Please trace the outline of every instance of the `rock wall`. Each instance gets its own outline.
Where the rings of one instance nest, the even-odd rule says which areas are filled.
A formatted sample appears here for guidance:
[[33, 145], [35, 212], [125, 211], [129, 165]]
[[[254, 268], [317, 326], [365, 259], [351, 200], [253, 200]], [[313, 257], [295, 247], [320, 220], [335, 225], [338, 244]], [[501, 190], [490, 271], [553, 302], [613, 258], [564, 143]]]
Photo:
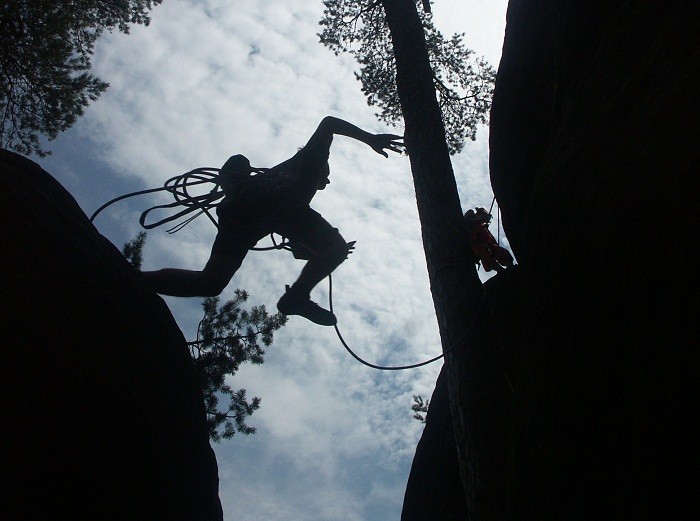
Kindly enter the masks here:
[[[493, 516], [470, 509], [470, 519], [554, 520], [573, 519], [685, 519], [692, 502], [694, 431], [688, 420], [697, 414], [696, 395], [698, 284], [694, 268], [698, 255], [698, 111], [700, 47], [697, 1], [634, 2], [511, 0], [491, 115], [490, 138], [490, 178], [501, 209], [505, 230], [519, 262], [516, 284], [507, 284], [493, 305], [498, 341], [494, 346], [494, 360], [509, 352], [505, 364], [513, 385], [507, 417], [506, 463], [502, 482], [493, 478], [490, 494], [505, 496], [506, 514]], [[493, 405], [482, 398], [475, 431], [492, 429], [505, 419], [492, 417]], [[499, 461], [501, 453], [476, 455], [483, 460]], [[468, 477], [471, 487], [479, 486], [479, 472]], [[423, 472], [418, 452], [412, 472]], [[428, 514], [415, 520], [439, 519]]]
[[204, 406], [183, 336], [162, 299], [142, 285], [137, 274], [114, 246], [97, 232], [73, 199], [50, 175], [33, 162], [8, 151], [0, 150], [0, 245], [0, 286], [4, 300], [0, 321], [2, 356], [0, 374], [3, 423], [2, 462], [0, 466], [3, 513], [15, 512], [18, 519], [153, 519], [222, 520], [216, 461], [209, 443]]
[[460, 473], [449, 401], [448, 383], [443, 366], [431, 398], [425, 427], [415, 453], [405, 493], [401, 521], [421, 521], [483, 519], [503, 520], [507, 517], [508, 487], [508, 460], [510, 427], [514, 387], [521, 370], [522, 362], [521, 286], [520, 267], [515, 266], [484, 283], [485, 299], [480, 310], [479, 317], [472, 325], [468, 344], [469, 372], [465, 377], [469, 408], [467, 426], [472, 453], [469, 457], [469, 473], [466, 491]]
[[467, 507], [465, 493], [460, 475], [455, 437], [451, 414], [444, 365], [437, 380], [435, 390], [430, 398], [430, 403], [424, 430], [418, 444], [410, 473], [403, 505], [401, 521], [424, 521], [430, 519], [455, 520], [467, 518]]
[[510, 510], [514, 519], [677, 519], [690, 500], [688, 454], [691, 438], [686, 419], [692, 405], [697, 339], [694, 260], [698, 252], [697, 232], [698, 108], [700, 52], [698, 2], [548, 2], [537, 0], [510, 1], [505, 42], [492, 109], [490, 151], [492, 184], [500, 203], [506, 232], [519, 260], [523, 279], [523, 369], [514, 396], [512, 451], [510, 455]]

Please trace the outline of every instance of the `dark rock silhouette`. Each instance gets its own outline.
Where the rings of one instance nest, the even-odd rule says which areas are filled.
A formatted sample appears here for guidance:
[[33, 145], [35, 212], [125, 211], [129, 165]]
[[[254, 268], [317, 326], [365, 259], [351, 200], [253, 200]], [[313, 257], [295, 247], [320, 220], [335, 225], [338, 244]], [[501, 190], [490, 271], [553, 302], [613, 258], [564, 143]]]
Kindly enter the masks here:
[[[503, 450], [507, 456], [505, 471], [483, 490], [482, 499], [503, 498], [506, 511], [502, 516], [478, 515], [470, 519], [554, 520], [573, 519], [683, 519], [691, 503], [694, 437], [688, 420], [696, 415], [697, 322], [698, 186], [698, 67], [700, 55], [698, 3], [689, 1], [649, 2], [548, 2], [541, 0], [511, 0], [491, 116], [490, 151], [491, 177], [508, 237], [519, 263], [514, 299], [502, 295], [493, 306], [497, 336], [507, 344], [494, 343], [494, 360], [507, 350], [506, 366], [513, 386], [506, 420], [507, 442], [478, 457], [494, 464], [487, 471], [497, 473]], [[497, 432], [504, 419], [494, 414], [494, 405], [481, 395], [475, 403], [478, 421], [469, 428]], [[411, 474], [427, 472], [418, 453]], [[474, 487], [482, 480], [478, 471], [467, 478]], [[428, 515], [407, 518], [413, 520], [447, 519]], [[433, 489], [452, 485], [434, 481]], [[418, 493], [409, 485], [406, 496]], [[430, 502], [430, 492], [419, 493]]]
[[0, 286], [4, 300], [0, 320], [3, 429], [2, 438], [2, 495], [3, 516], [14, 512], [21, 519], [153, 519], [222, 520], [216, 460], [209, 443], [204, 406], [183, 336], [162, 299], [141, 284], [139, 276], [113, 245], [98, 233], [70, 195], [36, 164], [16, 154], [0, 150], [0, 245]]
[[470, 373], [465, 379], [471, 408], [467, 417], [479, 420], [468, 424], [472, 446], [482, 448], [481, 454], [474, 455], [470, 485], [477, 505], [468, 505], [459, 469], [444, 366], [440, 373], [431, 399], [424, 430], [416, 450], [405, 494], [401, 521], [454, 520], [466, 520], [469, 510], [475, 515], [491, 519], [505, 518], [507, 509], [507, 460], [513, 393], [513, 382], [517, 381], [522, 363], [522, 329], [519, 315], [521, 308], [521, 279], [519, 266], [514, 266], [487, 281], [484, 287], [486, 296], [479, 318], [473, 325], [469, 349]]
[[435, 390], [431, 396], [424, 431], [417, 447], [404, 499], [401, 521], [436, 519], [467, 519], [467, 509], [465, 495], [460, 475], [455, 437], [451, 416], [444, 366], [437, 380]]

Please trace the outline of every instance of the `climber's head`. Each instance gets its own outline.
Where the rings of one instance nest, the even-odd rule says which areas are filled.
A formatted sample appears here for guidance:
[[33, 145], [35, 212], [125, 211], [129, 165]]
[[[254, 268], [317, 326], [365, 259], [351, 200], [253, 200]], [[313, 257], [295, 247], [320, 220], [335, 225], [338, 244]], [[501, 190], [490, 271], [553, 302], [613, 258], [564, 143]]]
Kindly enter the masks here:
[[492, 216], [483, 208], [477, 207], [476, 211], [469, 209], [464, 215], [469, 227], [490, 223]]
[[234, 187], [240, 180], [249, 176], [252, 172], [252, 168], [248, 159], [240, 153], [229, 158], [220, 170], [219, 175], [220, 176], [219, 183], [226, 195], [230, 195]]
[[491, 222], [492, 216], [491, 214], [487, 212], [484, 208], [478, 207], [476, 209], [476, 214], [475, 212], [476, 219], [482, 223], [486, 223], [487, 224]]

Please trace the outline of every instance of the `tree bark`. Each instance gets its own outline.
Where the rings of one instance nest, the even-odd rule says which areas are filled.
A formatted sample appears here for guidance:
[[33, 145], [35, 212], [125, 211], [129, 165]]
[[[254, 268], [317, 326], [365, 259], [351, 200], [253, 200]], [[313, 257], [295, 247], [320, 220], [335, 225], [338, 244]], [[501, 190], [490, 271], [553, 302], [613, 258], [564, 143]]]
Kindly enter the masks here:
[[466, 485], [478, 471], [475, 455], [471, 453], [474, 445], [465, 422], [474, 404], [469, 405], [465, 386], [470, 374], [467, 355], [478, 329], [477, 316], [482, 311], [483, 289], [471, 257], [469, 243], [446, 141], [444, 127], [435, 91], [422, 25], [413, 0], [382, 0], [393, 44], [397, 70], [397, 87], [405, 123], [405, 142], [411, 165], [432, 296], [436, 312], [447, 371], [450, 400], [461, 474], [470, 511], [474, 508], [475, 487]]

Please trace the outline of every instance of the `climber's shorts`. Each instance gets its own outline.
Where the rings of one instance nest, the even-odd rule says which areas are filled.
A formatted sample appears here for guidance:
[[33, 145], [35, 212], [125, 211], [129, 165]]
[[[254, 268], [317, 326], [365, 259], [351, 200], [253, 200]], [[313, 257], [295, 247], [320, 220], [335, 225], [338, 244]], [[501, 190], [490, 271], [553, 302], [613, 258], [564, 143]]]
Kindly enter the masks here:
[[271, 233], [275, 233], [307, 248], [311, 251], [325, 251], [345, 242], [340, 233], [317, 212], [306, 205], [292, 205], [285, 201], [260, 200], [258, 206], [238, 205], [233, 199], [230, 203], [224, 202], [216, 209], [219, 220], [219, 230], [212, 249], [212, 254], [218, 254], [244, 256], [258, 241]]

